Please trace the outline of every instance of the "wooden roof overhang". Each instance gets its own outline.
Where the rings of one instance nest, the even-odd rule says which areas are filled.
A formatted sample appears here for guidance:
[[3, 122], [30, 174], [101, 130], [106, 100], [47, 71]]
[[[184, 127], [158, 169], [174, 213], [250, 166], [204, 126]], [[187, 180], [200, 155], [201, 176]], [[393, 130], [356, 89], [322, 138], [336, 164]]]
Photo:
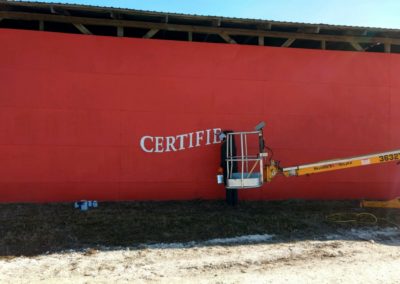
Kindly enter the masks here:
[[0, 0], [0, 28], [10, 28], [85, 34], [124, 37], [149, 38], [188, 41], [270, 46], [352, 51], [396, 53], [400, 53], [400, 30], [368, 27], [361, 27], [319, 24], [284, 22], [264, 20], [181, 14], [105, 7], [67, 4]]

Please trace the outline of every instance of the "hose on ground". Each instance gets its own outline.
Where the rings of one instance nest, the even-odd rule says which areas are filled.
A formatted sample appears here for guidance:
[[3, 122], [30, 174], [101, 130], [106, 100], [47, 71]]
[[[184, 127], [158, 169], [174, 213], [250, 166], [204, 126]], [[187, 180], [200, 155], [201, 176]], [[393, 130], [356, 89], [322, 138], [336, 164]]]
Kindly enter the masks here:
[[379, 218], [375, 215], [371, 213], [364, 212], [362, 213], [334, 213], [326, 216], [326, 221], [336, 223], [351, 223], [355, 224], [372, 225], [377, 225], [379, 221], [383, 221], [390, 224], [395, 226], [400, 229], [400, 225], [397, 224], [385, 218]]

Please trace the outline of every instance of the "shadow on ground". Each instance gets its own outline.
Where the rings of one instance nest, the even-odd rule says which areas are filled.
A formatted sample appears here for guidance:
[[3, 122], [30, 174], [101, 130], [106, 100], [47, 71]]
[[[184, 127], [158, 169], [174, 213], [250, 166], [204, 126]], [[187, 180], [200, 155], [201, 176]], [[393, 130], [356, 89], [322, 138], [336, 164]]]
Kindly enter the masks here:
[[[72, 204], [0, 204], [0, 257], [23, 255], [30, 256], [51, 252], [74, 249], [123, 246], [129, 247], [141, 244], [200, 241], [209, 239], [258, 234], [273, 234], [283, 241], [326, 239], [326, 235], [335, 234], [342, 229], [362, 228], [374, 226], [385, 227], [400, 223], [400, 211], [387, 209], [360, 209], [357, 201], [302, 201], [242, 202], [235, 208], [227, 206], [224, 201], [191, 201], [187, 202], [148, 202], [100, 203], [99, 207], [83, 213], [73, 208]], [[377, 224], [373, 224], [373, 220], [355, 222], [337, 223], [329, 221], [325, 218], [333, 213], [350, 213], [370, 212], [379, 218]]]

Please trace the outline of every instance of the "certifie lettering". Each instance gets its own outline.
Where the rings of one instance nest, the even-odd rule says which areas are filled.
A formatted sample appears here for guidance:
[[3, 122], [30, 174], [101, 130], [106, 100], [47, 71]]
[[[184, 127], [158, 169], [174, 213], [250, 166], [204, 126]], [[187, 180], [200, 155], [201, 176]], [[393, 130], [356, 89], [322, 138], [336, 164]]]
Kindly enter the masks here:
[[175, 135], [176, 136], [151, 136], [147, 135], [142, 137], [140, 140], [140, 146], [143, 151], [149, 153], [154, 153], [173, 152], [180, 151], [196, 147], [207, 146], [207, 145], [216, 144], [220, 143], [219, 135], [221, 132], [221, 128], [214, 128], [212, 129], [200, 130], [198, 131]]

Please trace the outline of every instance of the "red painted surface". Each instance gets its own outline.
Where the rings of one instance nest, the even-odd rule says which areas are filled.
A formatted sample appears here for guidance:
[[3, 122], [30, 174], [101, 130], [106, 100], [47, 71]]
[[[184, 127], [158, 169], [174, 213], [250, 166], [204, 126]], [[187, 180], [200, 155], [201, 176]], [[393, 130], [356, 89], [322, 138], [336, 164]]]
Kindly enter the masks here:
[[[400, 148], [400, 132], [398, 126], [400, 115], [400, 55], [391, 54], [344, 52], [280, 48], [103, 37], [1, 29], [0, 37], [0, 202], [30, 202], [71, 201], [83, 199], [110, 200], [172, 200], [201, 198], [210, 199], [225, 197], [223, 188], [217, 185], [215, 175], [219, 162], [219, 144], [213, 144], [177, 151], [158, 153], [146, 153], [139, 147], [142, 136], [171, 136], [219, 127], [237, 130], [249, 130], [262, 119], [268, 123], [265, 132], [267, 142], [284, 166]], [[321, 174], [309, 177], [277, 178], [262, 188], [241, 192], [241, 198], [258, 199], [318, 198], [324, 199], [353, 198], [390, 198], [400, 195], [400, 169], [394, 163]]]

